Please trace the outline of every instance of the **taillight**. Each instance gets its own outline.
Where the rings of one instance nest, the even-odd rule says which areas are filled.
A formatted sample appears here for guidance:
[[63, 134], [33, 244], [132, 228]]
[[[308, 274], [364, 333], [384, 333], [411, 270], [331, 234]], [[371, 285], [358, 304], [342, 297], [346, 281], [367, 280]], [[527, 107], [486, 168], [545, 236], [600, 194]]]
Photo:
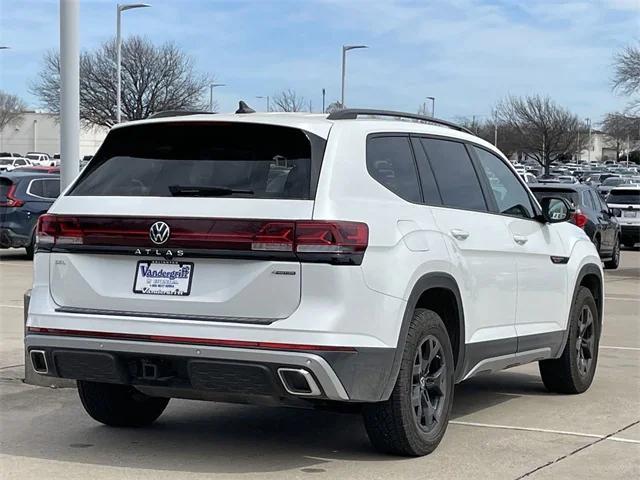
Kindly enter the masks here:
[[11, 184], [6, 194], [6, 201], [0, 202], [0, 206], [13, 207], [20, 207], [24, 205], [24, 201], [19, 199], [15, 197], [16, 188], [17, 188], [16, 184]]
[[588, 220], [587, 216], [582, 213], [580, 209], [577, 209], [574, 213], [572, 219], [572, 223], [573, 223], [580, 228], [584, 228]]
[[45, 214], [38, 219], [37, 242], [40, 249], [58, 248], [77, 251], [83, 249], [94, 251], [111, 250], [123, 251], [123, 246], [141, 250], [142, 255], [146, 249], [184, 249], [184, 255], [205, 256], [232, 256], [249, 257], [253, 254], [261, 257], [270, 256], [274, 258], [337, 264], [360, 264], [368, 243], [368, 227], [364, 223], [340, 221], [212, 219], [165, 219], [170, 231], [166, 242], [155, 244], [150, 237], [150, 228], [158, 219], [117, 217], [81, 217]]

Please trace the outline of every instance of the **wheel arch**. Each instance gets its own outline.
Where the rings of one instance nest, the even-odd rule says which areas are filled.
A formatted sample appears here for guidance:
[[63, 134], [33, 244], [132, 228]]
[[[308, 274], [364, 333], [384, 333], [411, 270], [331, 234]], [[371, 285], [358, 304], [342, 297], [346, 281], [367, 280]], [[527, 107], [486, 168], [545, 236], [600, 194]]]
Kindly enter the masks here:
[[569, 317], [567, 320], [567, 325], [564, 332], [563, 339], [558, 352], [556, 352], [556, 357], [560, 356], [564, 350], [568, 338], [571, 325], [571, 317], [573, 313], [573, 309], [580, 287], [585, 287], [590, 290], [594, 298], [598, 312], [597, 318], [598, 326], [598, 332], [602, 331], [604, 300], [604, 290], [602, 273], [600, 267], [594, 263], [590, 263], [582, 266], [577, 275], [574, 285], [574, 290], [571, 299], [571, 305], [569, 311]]
[[431, 272], [424, 275], [417, 280], [408, 298], [396, 347], [393, 361], [381, 400], [388, 399], [395, 385], [400, 368], [410, 323], [416, 308], [429, 308], [435, 311], [442, 317], [450, 337], [454, 354], [455, 370], [455, 378], [459, 381], [464, 362], [465, 346], [465, 331], [464, 312], [461, 294], [457, 283], [453, 276], [445, 272]]

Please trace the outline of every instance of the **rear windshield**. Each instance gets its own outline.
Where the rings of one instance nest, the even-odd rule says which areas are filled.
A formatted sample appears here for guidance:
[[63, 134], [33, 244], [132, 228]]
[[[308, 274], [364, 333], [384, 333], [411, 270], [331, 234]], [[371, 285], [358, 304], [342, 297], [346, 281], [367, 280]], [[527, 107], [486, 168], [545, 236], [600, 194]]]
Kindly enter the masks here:
[[0, 159], [0, 165], [12, 165], [13, 163], [13, 159]]
[[312, 199], [315, 194], [325, 143], [320, 137], [298, 129], [280, 126], [238, 123], [214, 123], [178, 122], [140, 125], [112, 130], [70, 194], [74, 196], [143, 196], [158, 197], [179, 196], [302, 199]]
[[607, 203], [618, 204], [633, 204], [637, 205], [640, 204], [640, 190], [629, 189], [627, 190], [622, 189], [622, 190], [612, 190], [607, 198]]
[[574, 191], [562, 190], [546, 190], [534, 189], [532, 190], [539, 202], [546, 197], [560, 197], [565, 199], [571, 202], [575, 206], [579, 205], [579, 200], [578, 193]]
[[7, 178], [1, 177], [0, 178], [0, 202], [4, 201], [7, 197], [7, 194], [12, 184], [12, 181]]

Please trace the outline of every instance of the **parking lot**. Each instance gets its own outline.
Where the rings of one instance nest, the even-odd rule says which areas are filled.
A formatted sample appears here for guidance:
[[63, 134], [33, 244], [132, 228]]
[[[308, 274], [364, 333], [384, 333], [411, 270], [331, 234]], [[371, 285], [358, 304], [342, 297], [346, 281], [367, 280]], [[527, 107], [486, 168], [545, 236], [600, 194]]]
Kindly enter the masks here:
[[580, 396], [563, 396], [546, 393], [534, 364], [468, 380], [456, 388], [452, 421], [442, 444], [432, 455], [414, 460], [381, 455], [371, 449], [359, 416], [316, 411], [219, 404], [174, 399], [158, 422], [146, 429], [114, 429], [97, 424], [85, 414], [73, 388], [42, 388], [22, 383], [24, 364], [22, 294], [31, 284], [31, 262], [25, 259], [20, 249], [0, 252], [0, 371], [0, 477], [4, 479], [22, 478], [132, 478], [166, 479], [187, 478], [259, 478], [264, 479], [321, 478], [406, 478], [579, 479], [627, 479], [640, 477], [640, 249], [623, 251], [620, 269], [606, 272], [606, 311], [597, 374], [591, 389]]

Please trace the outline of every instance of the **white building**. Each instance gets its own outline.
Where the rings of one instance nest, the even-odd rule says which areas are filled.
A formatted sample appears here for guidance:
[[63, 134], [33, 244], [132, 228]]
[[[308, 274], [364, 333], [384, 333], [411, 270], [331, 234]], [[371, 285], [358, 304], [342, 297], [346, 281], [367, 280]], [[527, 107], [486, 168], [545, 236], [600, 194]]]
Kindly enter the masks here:
[[[4, 128], [0, 133], [0, 151], [24, 154], [29, 151], [43, 152], [52, 155], [60, 152], [60, 126], [56, 115], [46, 113], [30, 112], [25, 112], [20, 121]], [[80, 157], [95, 154], [108, 132], [106, 128], [99, 127], [90, 129], [80, 129]]]

